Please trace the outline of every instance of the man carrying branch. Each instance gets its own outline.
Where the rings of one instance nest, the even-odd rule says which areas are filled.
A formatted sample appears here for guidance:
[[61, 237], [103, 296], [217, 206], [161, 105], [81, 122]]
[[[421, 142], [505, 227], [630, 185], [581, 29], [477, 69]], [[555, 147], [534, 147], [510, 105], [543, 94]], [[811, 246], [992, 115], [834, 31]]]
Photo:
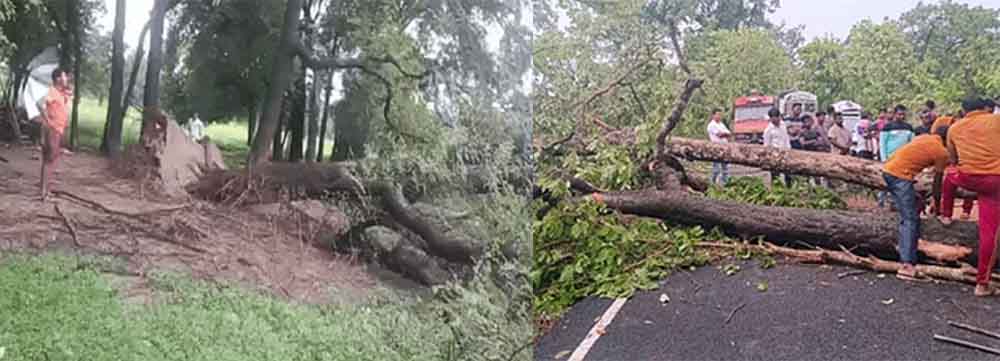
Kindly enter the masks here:
[[919, 214], [924, 204], [919, 200], [914, 185], [916, 176], [926, 168], [933, 167], [935, 172], [933, 190], [935, 197], [940, 194], [942, 174], [949, 161], [949, 155], [946, 146], [948, 127], [942, 127], [937, 134], [927, 134], [915, 138], [895, 151], [883, 167], [883, 177], [900, 214], [899, 239], [898, 249], [903, 266], [897, 273], [897, 277], [907, 280], [925, 279], [916, 269], [918, 239], [920, 238], [920, 222]]
[[52, 74], [53, 83], [44, 99], [44, 107], [41, 113], [42, 157], [40, 186], [41, 190], [41, 200], [45, 200], [50, 190], [49, 186], [53, 173], [54, 168], [61, 152], [62, 139], [68, 123], [69, 111], [72, 104], [73, 91], [71, 87], [72, 75], [61, 67], [55, 69]]

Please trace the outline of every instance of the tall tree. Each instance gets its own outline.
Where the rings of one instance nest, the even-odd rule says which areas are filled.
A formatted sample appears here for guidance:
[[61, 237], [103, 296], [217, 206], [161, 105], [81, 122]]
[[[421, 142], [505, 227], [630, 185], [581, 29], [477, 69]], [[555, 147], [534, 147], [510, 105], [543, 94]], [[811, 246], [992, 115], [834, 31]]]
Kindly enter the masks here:
[[855, 101], [868, 108], [887, 107], [900, 103], [915, 105], [921, 103], [931, 96], [935, 86], [934, 81], [928, 73], [926, 65], [918, 63], [912, 47], [896, 24], [890, 22], [878, 24], [865, 20], [852, 27], [843, 56], [844, 94], [854, 95]]
[[333, 73], [330, 71], [325, 71], [324, 87], [324, 97], [321, 110], [323, 111], [321, 126], [318, 134], [319, 138], [315, 162], [323, 162], [324, 148], [325, 142], [327, 135], [327, 130], [328, 120], [331, 112], [330, 105], [330, 100], [333, 90], [332, 84], [333, 82]]
[[159, 111], [160, 105], [160, 74], [163, 63], [163, 35], [164, 21], [168, 6], [168, 0], [155, 0], [154, 4], [150, 17], [150, 45], [148, 58], [146, 67], [147, 71], [145, 79], [145, 87], [143, 101], [144, 110], [143, 123], [143, 132], [146, 128], [146, 124], [153, 121], [154, 112]]
[[844, 59], [845, 47], [839, 40], [827, 37], [815, 39], [798, 50], [797, 57], [801, 64], [802, 78], [802, 88], [816, 94], [820, 104], [830, 104], [845, 97], [849, 97], [849, 94], [845, 93], [844, 78]]
[[83, 39], [85, 35], [86, 29], [82, 24], [82, 19], [85, 15], [82, 11], [83, 8], [79, 2], [75, 0], [67, 0], [67, 24], [72, 35], [72, 48], [73, 58], [72, 63], [74, 77], [73, 86], [75, 92], [70, 123], [70, 148], [76, 151], [79, 134], [78, 122], [79, 114], [79, 104], [82, 96], [80, 84], [83, 77], [80, 70], [82, 61]]
[[113, 46], [113, 51], [111, 67], [111, 84], [108, 92], [109, 96], [108, 109], [106, 117], [107, 130], [103, 136], [102, 151], [110, 157], [115, 158], [119, 156], [121, 149], [123, 122], [122, 115], [122, 96], [124, 85], [125, 60], [124, 55], [124, 35], [126, 4], [126, 0], [116, 0], [115, 23], [112, 36]]

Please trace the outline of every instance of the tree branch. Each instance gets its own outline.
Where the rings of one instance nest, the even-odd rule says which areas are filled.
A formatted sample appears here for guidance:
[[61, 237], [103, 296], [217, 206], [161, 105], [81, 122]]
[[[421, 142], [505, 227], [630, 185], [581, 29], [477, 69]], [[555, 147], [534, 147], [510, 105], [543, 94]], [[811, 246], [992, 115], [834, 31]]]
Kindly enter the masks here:
[[669, 33], [669, 37], [674, 48], [678, 61], [680, 67], [684, 72], [690, 76], [693, 74], [687, 64], [687, 60], [679, 41], [679, 30], [675, 21], [673, 20], [668, 20]]

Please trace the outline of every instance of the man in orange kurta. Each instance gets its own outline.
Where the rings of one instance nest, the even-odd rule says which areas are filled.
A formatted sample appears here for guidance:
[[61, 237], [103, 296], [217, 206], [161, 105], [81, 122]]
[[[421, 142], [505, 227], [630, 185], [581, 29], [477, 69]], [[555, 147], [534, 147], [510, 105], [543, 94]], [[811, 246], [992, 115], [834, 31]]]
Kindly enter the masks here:
[[44, 101], [45, 105], [41, 115], [42, 151], [41, 180], [41, 199], [45, 200], [48, 195], [50, 182], [52, 177], [54, 168], [61, 152], [62, 139], [68, 123], [69, 114], [72, 104], [73, 91], [71, 85], [72, 75], [67, 71], [61, 68], [56, 68], [52, 74], [53, 83]]

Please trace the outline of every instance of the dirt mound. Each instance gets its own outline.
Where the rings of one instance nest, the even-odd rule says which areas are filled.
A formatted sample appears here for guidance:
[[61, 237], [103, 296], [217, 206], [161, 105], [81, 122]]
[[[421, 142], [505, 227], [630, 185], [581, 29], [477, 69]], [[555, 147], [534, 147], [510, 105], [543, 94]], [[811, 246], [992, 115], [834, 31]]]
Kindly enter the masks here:
[[145, 136], [141, 144], [132, 144], [126, 147], [123, 157], [115, 163], [114, 170], [117, 176], [142, 181], [143, 185], [170, 197], [186, 197], [185, 187], [196, 182], [207, 172], [226, 169], [221, 152], [217, 146], [207, 141], [199, 143], [189, 138], [175, 121], [164, 118], [159, 123], [164, 127], [150, 127], [146, 129], [152, 133]]
[[300, 218], [300, 222], [289, 222], [287, 218], [263, 216], [246, 208], [232, 208], [205, 202], [160, 197], [134, 179], [122, 179], [109, 176], [110, 161], [85, 153], [78, 153], [62, 158], [53, 182], [54, 198], [48, 202], [38, 201], [38, 151], [28, 147], [0, 148], [0, 153], [9, 163], [0, 162], [0, 203], [6, 206], [0, 208], [0, 251], [40, 251], [55, 248], [66, 248], [77, 252], [113, 255], [127, 261], [128, 272], [141, 279], [154, 270], [180, 270], [201, 279], [235, 281], [291, 300], [314, 303], [362, 300], [376, 283], [375, 278], [361, 263], [309, 244], [309, 238], [319, 239], [328, 233], [342, 232], [337, 211], [307, 202], [288, 208], [288, 212], [313, 216]]

